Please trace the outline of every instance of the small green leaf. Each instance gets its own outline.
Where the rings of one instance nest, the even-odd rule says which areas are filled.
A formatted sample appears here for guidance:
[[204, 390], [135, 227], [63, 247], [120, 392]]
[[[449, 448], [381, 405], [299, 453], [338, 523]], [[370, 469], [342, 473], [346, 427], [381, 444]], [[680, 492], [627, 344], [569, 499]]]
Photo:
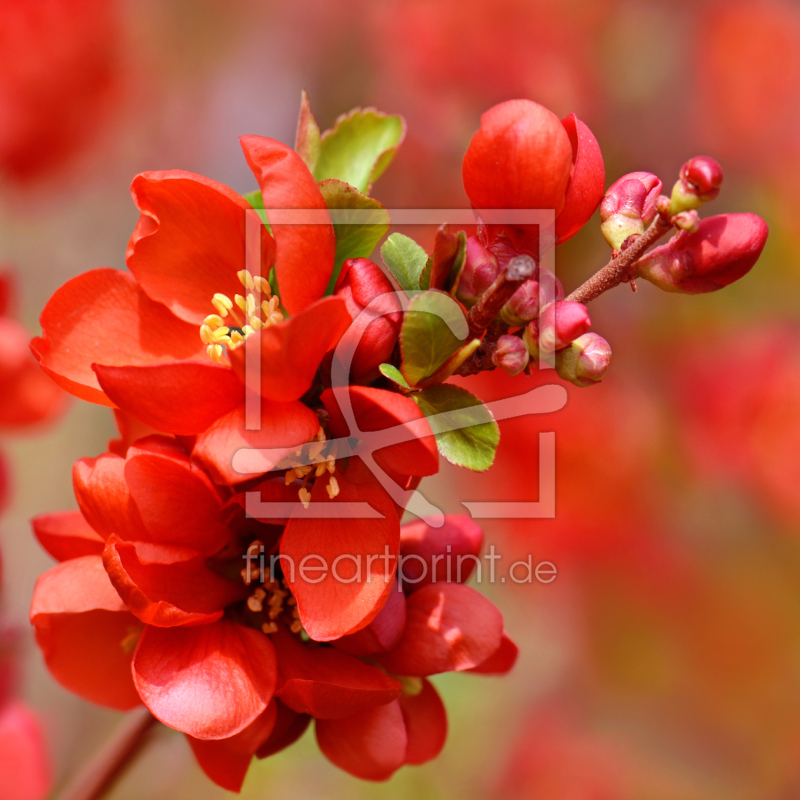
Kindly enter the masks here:
[[400, 285], [407, 293], [420, 290], [420, 277], [425, 267], [428, 257], [426, 251], [412, 239], [399, 233], [392, 233], [381, 248], [381, 257], [387, 267]]
[[320, 130], [311, 110], [310, 99], [304, 89], [301, 95], [301, 104], [296, 137], [295, 150], [301, 157], [309, 169], [313, 173], [319, 160], [321, 149], [321, 137]]
[[262, 195], [260, 190], [255, 190], [255, 191], [247, 193], [242, 197], [251, 205], [251, 207], [258, 211], [259, 217], [262, 222], [267, 228], [271, 235], [272, 231], [267, 219], [264, 209], [265, 208]]
[[331, 179], [320, 182], [319, 187], [328, 208], [339, 212], [333, 215], [336, 243], [336, 251], [334, 268], [326, 293], [331, 293], [340, 273], [343, 262], [350, 258], [369, 257], [379, 241], [388, 231], [391, 221], [389, 213], [380, 202], [361, 193], [354, 187], [341, 181]]
[[373, 109], [355, 109], [347, 115], [340, 117], [333, 128], [322, 135], [319, 157], [312, 171], [317, 182], [333, 178], [346, 182], [368, 195], [372, 185], [388, 166], [405, 135], [405, 122], [401, 116], [383, 114]]
[[400, 371], [394, 365], [387, 363], [379, 365], [380, 372], [388, 379], [404, 388], [411, 388]]
[[[476, 471], [485, 471], [492, 465], [499, 442], [499, 428], [488, 408], [474, 395], [460, 387], [450, 384], [444, 384], [431, 387], [411, 396], [429, 420], [439, 451], [450, 463]], [[447, 420], [434, 415], [449, 412]]]
[[437, 291], [428, 291], [413, 297], [404, 316], [400, 335], [401, 367], [403, 375], [410, 385], [415, 386], [434, 374], [464, 345], [468, 330], [466, 319], [458, 303], [445, 293]]

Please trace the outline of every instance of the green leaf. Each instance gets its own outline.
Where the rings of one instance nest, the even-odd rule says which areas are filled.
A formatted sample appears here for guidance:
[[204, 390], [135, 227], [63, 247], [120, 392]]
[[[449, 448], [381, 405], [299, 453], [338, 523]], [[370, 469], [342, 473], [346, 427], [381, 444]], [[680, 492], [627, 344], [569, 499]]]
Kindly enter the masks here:
[[404, 388], [410, 388], [407, 382], [400, 371], [394, 365], [387, 363], [379, 365], [379, 370], [385, 377]]
[[312, 113], [308, 95], [304, 89], [301, 95], [301, 104], [296, 137], [295, 150], [301, 157], [309, 169], [313, 173], [319, 160], [321, 149], [321, 136], [319, 127]]
[[415, 386], [434, 374], [464, 345], [468, 330], [466, 319], [458, 303], [445, 293], [437, 291], [428, 291], [413, 297], [404, 316], [400, 335], [401, 367], [403, 375], [410, 385]]
[[[439, 451], [450, 463], [476, 471], [484, 471], [492, 465], [499, 442], [499, 428], [488, 408], [474, 395], [460, 387], [449, 383], [430, 387], [412, 397], [426, 416], [435, 435]], [[447, 420], [433, 416], [450, 411]]]
[[333, 128], [322, 135], [319, 157], [312, 172], [317, 182], [332, 178], [343, 181], [368, 194], [372, 185], [389, 165], [405, 135], [405, 122], [401, 116], [383, 114], [373, 109], [355, 109], [347, 115], [340, 117]]
[[272, 231], [267, 219], [264, 209], [265, 208], [262, 195], [260, 190], [255, 190], [255, 191], [247, 193], [242, 197], [249, 203], [251, 207], [257, 210], [262, 223], [266, 226], [271, 235]]
[[391, 222], [389, 213], [380, 202], [361, 193], [354, 187], [341, 181], [330, 179], [320, 183], [319, 187], [328, 208], [339, 212], [334, 215], [334, 229], [336, 240], [336, 249], [334, 269], [326, 293], [331, 293], [340, 273], [343, 262], [350, 258], [369, 257], [380, 239], [387, 233]]
[[385, 264], [402, 288], [408, 293], [418, 291], [420, 287], [420, 277], [426, 265], [428, 257], [426, 251], [412, 239], [399, 233], [392, 233], [381, 248], [381, 257]]
[[480, 339], [474, 339], [460, 348], [451, 356], [430, 376], [421, 381], [418, 385], [421, 388], [443, 383], [456, 372], [461, 365], [477, 350], [481, 343]]

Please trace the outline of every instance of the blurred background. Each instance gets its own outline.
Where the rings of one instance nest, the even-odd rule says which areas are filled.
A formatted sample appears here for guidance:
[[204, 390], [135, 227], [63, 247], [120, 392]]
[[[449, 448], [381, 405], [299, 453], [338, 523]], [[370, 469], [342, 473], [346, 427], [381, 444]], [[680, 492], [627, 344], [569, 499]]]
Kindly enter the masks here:
[[[596, 133], [606, 159], [607, 185], [629, 170], [652, 170], [670, 187], [682, 163], [698, 153], [717, 157], [726, 171], [722, 194], [705, 214], [750, 210], [764, 217], [772, 230], [763, 258], [748, 277], [719, 293], [697, 297], [662, 294], [646, 283], [635, 296], [625, 284], [591, 304], [593, 324], [614, 349], [614, 364], [603, 385], [570, 391], [564, 411], [506, 422], [496, 465], [477, 476], [446, 466], [422, 488], [448, 511], [463, 511], [462, 499], [537, 499], [538, 431], [557, 431], [557, 513], [553, 520], [487, 522], [487, 539], [508, 559], [532, 556], [557, 564], [559, 577], [550, 585], [481, 585], [503, 611], [521, 653], [516, 669], [503, 680], [453, 674], [434, 680], [446, 703], [452, 731], [442, 756], [422, 768], [404, 768], [386, 784], [363, 784], [326, 763], [309, 732], [297, 746], [251, 768], [243, 797], [494, 798], [541, 800], [789, 800], [800, 797], [800, 240], [800, 5], [794, 0], [340, 0], [4, 0], [0, 5], [0, 263], [17, 274], [16, 314], [32, 334], [48, 297], [66, 280], [96, 266], [124, 267], [125, 248], [137, 218], [128, 185], [140, 170], [179, 168], [201, 173], [243, 192], [256, 188], [236, 138], [253, 132], [293, 144], [300, 92], [305, 87], [322, 128], [356, 105], [405, 115], [409, 135], [373, 194], [389, 207], [468, 207], [460, 179], [460, 161], [483, 110], [513, 96], [534, 99], [564, 116], [573, 111]], [[115, 431], [109, 411], [74, 400], [66, 409], [39, 384], [24, 402], [3, 389], [9, 407], [45, 404], [31, 419], [1, 413], [9, 499], [0, 526], [3, 616], [25, 630], [23, 696], [44, 722], [57, 784], [66, 779], [102, 744], [121, 718], [69, 695], [51, 680], [27, 631], [27, 612], [34, 579], [51, 564], [30, 533], [28, 519], [41, 512], [75, 507], [70, 469], [76, 458], [100, 454]], [[183, 737], [162, 729], [112, 793], [114, 800], [224, 797], [197, 769]], [[569, 292], [604, 263], [609, 255], [596, 218], [557, 252], [558, 274]], [[509, 379], [494, 373], [464, 382], [487, 401], [552, 377]]]

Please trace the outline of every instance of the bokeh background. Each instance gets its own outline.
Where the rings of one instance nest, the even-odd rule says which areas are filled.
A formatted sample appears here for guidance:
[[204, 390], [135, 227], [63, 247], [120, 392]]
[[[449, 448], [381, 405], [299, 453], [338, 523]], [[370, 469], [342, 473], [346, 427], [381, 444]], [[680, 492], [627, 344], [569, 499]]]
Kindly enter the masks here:
[[[441, 758], [421, 768], [404, 768], [386, 784], [361, 783], [326, 763], [309, 732], [297, 746], [251, 768], [243, 797], [515, 798], [537, 800], [789, 800], [800, 797], [800, 231], [800, 4], [792, 0], [457, 0], [4, 0], [0, 5], [0, 261], [17, 272], [19, 316], [32, 333], [48, 296], [67, 279], [96, 266], [124, 267], [125, 246], [138, 216], [128, 190], [134, 173], [178, 167], [210, 176], [242, 193], [255, 188], [236, 138], [252, 132], [293, 143], [300, 93], [305, 88], [323, 128], [351, 107], [372, 105], [407, 117], [408, 138], [373, 194], [389, 207], [466, 207], [459, 164], [482, 111], [505, 98], [529, 97], [564, 115], [574, 111], [593, 129], [605, 154], [608, 183], [629, 170], [653, 170], [669, 188], [688, 157], [708, 153], [724, 164], [726, 185], [709, 213], [750, 210], [765, 217], [772, 231], [762, 260], [748, 277], [720, 293], [693, 298], [622, 286], [591, 304], [593, 327], [612, 343], [615, 363], [602, 386], [571, 390], [563, 412], [505, 422], [497, 463], [483, 476], [446, 467], [422, 487], [448, 511], [463, 511], [461, 499], [537, 499], [537, 435], [547, 429], [557, 433], [557, 511], [555, 520], [487, 522], [487, 539], [508, 559], [528, 556], [556, 563], [560, 575], [550, 585], [482, 585], [500, 607], [522, 652], [514, 673], [500, 680], [453, 674], [434, 680], [448, 707], [452, 731]], [[0, 523], [4, 617], [25, 627], [33, 583], [50, 562], [33, 539], [27, 520], [36, 513], [74, 507], [70, 467], [78, 457], [99, 454], [115, 431], [108, 410], [75, 401], [58, 417], [23, 431], [11, 424], [2, 442], [12, 492]], [[28, 635], [22, 695], [43, 719], [59, 785], [105, 741], [121, 718], [71, 696], [50, 679]], [[182, 737], [161, 729], [111, 795], [115, 800], [225, 797], [200, 773]], [[569, 291], [603, 264], [609, 255], [596, 219], [557, 252], [558, 274]], [[492, 374], [465, 382], [487, 401], [546, 378], [510, 379]]]

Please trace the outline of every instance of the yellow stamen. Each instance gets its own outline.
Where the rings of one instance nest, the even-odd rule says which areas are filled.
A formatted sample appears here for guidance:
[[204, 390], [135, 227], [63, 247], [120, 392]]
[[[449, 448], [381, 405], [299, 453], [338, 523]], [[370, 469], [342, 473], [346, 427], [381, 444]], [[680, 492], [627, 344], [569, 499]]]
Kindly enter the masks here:
[[237, 271], [237, 276], [245, 289], [253, 289], [255, 285], [254, 278], [248, 270], [244, 269], [238, 272]]
[[254, 332], [254, 330], [251, 326], [247, 325], [242, 326], [242, 331], [245, 337], [245, 338]]
[[335, 498], [340, 492], [338, 482], [335, 476], [331, 476], [328, 485], [326, 486], [326, 490], [328, 495], [331, 500]]
[[255, 295], [249, 293], [246, 297], [245, 315], [249, 318], [251, 316], [255, 313], [257, 306]]
[[303, 487], [298, 491], [299, 498], [306, 510], [310, 505], [311, 495], [307, 488]]
[[262, 624], [262, 632], [266, 634], [274, 633], [278, 631], [278, 627], [277, 623], [273, 622], [266, 622]]
[[237, 330], [233, 330], [230, 335], [231, 341], [234, 346], [239, 344], [244, 341], [245, 337]]
[[262, 276], [254, 276], [253, 278], [255, 285], [256, 290], [260, 293], [265, 295], [269, 298], [272, 292], [271, 287], [268, 280]]
[[212, 304], [217, 311], [220, 317], [227, 317], [229, 309], [232, 309], [233, 305], [232, 301], [225, 295], [221, 293], [215, 293], [212, 299]]
[[255, 330], [260, 330], [265, 327], [265, 322], [260, 319], [259, 317], [255, 316], [251, 316], [249, 320], [249, 325]]
[[225, 324], [221, 316], [212, 314], [205, 318], [204, 325], [206, 325], [213, 329], [215, 329]]
[[291, 624], [290, 629], [291, 632], [296, 634], [302, 632], [302, 625], [298, 619]]

